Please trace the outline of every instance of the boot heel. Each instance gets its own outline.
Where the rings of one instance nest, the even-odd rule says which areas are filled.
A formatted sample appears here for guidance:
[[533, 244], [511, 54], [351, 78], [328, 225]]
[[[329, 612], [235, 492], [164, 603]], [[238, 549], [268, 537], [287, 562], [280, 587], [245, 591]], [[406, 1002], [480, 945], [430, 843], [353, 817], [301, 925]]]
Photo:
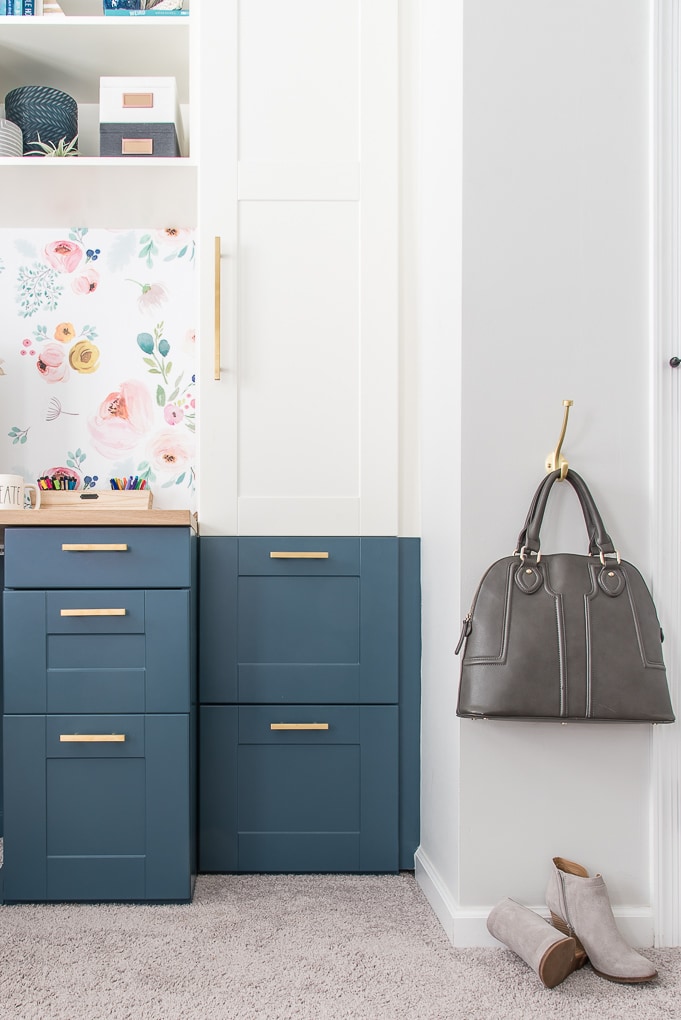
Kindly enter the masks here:
[[509, 898], [505, 898], [494, 907], [487, 920], [487, 928], [492, 935], [514, 952], [532, 968], [546, 987], [552, 988], [564, 980], [576, 968], [575, 939], [571, 936], [563, 937], [542, 917], [523, 905]]
[[561, 917], [550, 911], [551, 924], [564, 935], [575, 938], [576, 947], [575, 958], [575, 970], [584, 966], [587, 960], [587, 954], [581, 942], [575, 934], [569, 930], [567, 923]]

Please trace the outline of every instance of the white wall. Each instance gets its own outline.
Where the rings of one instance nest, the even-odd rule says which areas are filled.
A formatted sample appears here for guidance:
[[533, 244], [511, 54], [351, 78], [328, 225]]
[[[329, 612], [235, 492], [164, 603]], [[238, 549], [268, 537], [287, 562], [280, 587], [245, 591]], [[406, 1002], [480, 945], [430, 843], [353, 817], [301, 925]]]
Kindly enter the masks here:
[[[570, 725], [456, 722], [455, 706], [459, 664], [453, 656], [459, 625], [481, 574], [491, 561], [512, 551], [530, 499], [561, 427], [564, 397], [575, 400], [563, 452], [590, 484], [617, 547], [649, 577], [651, 512], [650, 463], [648, 236], [649, 12], [646, 0], [622, 4], [616, 0], [475, 0], [462, 4], [444, 0], [422, 0], [421, 333], [422, 358], [423, 714], [422, 842], [416, 872], [455, 944], [485, 942], [484, 920], [492, 905], [505, 894], [532, 905], [541, 905], [553, 855], [567, 856], [604, 875], [624, 932], [638, 945], [652, 942], [649, 827], [650, 799], [650, 728], [645, 726]], [[583, 526], [567, 486], [553, 496], [543, 548], [584, 550]], [[458, 229], [463, 193], [463, 260]]]

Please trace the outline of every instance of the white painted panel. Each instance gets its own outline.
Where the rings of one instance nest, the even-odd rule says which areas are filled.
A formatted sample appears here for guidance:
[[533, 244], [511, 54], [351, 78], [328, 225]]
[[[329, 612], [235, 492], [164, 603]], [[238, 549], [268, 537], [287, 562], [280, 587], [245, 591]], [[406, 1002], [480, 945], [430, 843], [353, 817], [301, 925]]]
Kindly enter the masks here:
[[310, 163], [248, 162], [241, 161], [238, 170], [238, 196], [240, 200], [335, 200], [358, 201], [360, 197], [360, 165], [356, 162], [324, 163]]
[[358, 496], [359, 387], [358, 288], [358, 221], [355, 203], [310, 203], [240, 203], [239, 294], [239, 497], [327, 498]]
[[238, 506], [238, 529], [240, 535], [280, 534], [294, 536], [358, 535], [360, 528], [359, 499], [280, 499], [276, 498], [258, 499], [240, 498]]
[[357, 160], [359, 150], [359, 57], [358, 0], [248, 0], [239, 5], [239, 157], [244, 160]]

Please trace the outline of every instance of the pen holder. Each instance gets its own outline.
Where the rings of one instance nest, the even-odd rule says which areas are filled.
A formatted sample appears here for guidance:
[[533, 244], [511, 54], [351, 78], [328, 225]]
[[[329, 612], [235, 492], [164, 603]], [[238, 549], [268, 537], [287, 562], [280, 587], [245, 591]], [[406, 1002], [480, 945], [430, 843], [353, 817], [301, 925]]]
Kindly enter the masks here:
[[101, 490], [87, 489], [70, 491], [46, 490], [41, 490], [41, 508], [46, 509], [62, 508], [95, 510], [99, 509], [138, 510], [151, 509], [153, 500], [151, 490]]

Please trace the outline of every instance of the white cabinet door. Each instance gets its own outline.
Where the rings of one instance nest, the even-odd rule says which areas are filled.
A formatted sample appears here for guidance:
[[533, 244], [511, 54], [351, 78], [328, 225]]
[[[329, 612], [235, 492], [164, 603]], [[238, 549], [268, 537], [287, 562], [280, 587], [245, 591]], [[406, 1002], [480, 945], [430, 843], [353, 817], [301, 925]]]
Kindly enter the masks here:
[[[203, 534], [397, 534], [398, 430], [397, 214], [398, 210], [397, 119], [397, 0], [205, 0], [195, 7], [193, 109], [200, 166], [199, 212], [201, 251], [199, 517]], [[216, 374], [215, 237], [220, 237], [219, 370]]]

